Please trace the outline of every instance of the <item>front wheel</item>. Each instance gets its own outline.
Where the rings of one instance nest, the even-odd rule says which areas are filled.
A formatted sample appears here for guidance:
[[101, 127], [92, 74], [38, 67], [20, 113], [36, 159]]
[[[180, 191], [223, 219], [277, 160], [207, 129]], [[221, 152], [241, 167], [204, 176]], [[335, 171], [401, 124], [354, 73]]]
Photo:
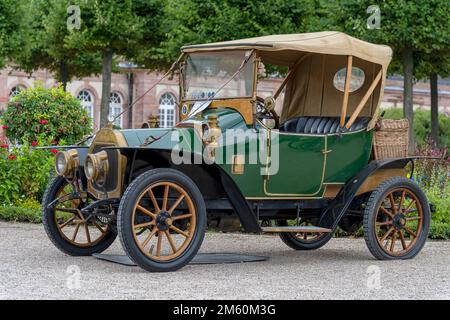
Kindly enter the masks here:
[[428, 234], [431, 216], [429, 204], [424, 193], [416, 183], [408, 179], [401, 177], [396, 177], [385, 181], [376, 188], [371, 195], [367, 203], [364, 214], [364, 235], [367, 246], [374, 257], [381, 260], [402, 259], [407, 259], [412, 258], [418, 254], [424, 245]]
[[58, 249], [67, 254], [74, 256], [86, 256], [104, 251], [112, 244], [116, 237], [116, 234], [111, 226], [109, 221], [103, 220], [95, 216], [85, 215], [80, 210], [91, 202], [95, 200], [89, 197], [88, 193], [80, 191], [75, 183], [69, 183], [62, 177], [58, 176], [51, 180], [45, 192], [42, 203], [42, 221], [46, 232], [49, 238]]
[[181, 268], [191, 261], [198, 251], [204, 238], [206, 227], [206, 210], [204, 201], [200, 191], [192, 180], [184, 174], [176, 170], [170, 169], [154, 169], [144, 173], [131, 183], [122, 197], [118, 212], [118, 232], [123, 248], [131, 259], [138, 265], [147, 271], [156, 272], [174, 271]]

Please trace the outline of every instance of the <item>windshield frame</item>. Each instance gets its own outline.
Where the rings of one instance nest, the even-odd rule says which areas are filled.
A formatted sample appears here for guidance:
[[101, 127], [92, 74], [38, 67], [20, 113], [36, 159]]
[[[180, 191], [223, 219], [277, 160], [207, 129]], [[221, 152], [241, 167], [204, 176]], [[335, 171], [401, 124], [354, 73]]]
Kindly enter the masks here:
[[[210, 97], [194, 99], [191, 98], [189, 99], [186, 98], [186, 69], [185, 71], [187, 58], [190, 54], [194, 54], [197, 52], [187, 53], [183, 60], [180, 70], [179, 84], [180, 88], [180, 104], [186, 102], [188, 103], [195, 102], [219, 100], [225, 100], [248, 99], [253, 99], [256, 97], [257, 87], [257, 81], [258, 73], [257, 75], [258, 61], [258, 56], [256, 50], [251, 51], [251, 59], [253, 59], [253, 62], [249, 60], [247, 63], [253, 63], [252, 72], [252, 81], [251, 94], [248, 96], [221, 97]], [[208, 53], [229, 52], [245, 52], [250, 50], [240, 49], [234, 49], [232, 50], [208, 51]], [[215, 93], [217, 94], [217, 90]], [[218, 84], [221, 85], [222, 83]]]

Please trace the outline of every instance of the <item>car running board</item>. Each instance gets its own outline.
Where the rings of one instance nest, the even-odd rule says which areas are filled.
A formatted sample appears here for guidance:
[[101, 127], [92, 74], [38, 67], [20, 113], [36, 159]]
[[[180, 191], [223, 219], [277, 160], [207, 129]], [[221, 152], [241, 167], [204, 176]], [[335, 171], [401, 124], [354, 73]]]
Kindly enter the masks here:
[[279, 226], [275, 227], [263, 227], [261, 228], [264, 233], [278, 233], [282, 232], [297, 233], [328, 233], [332, 232], [332, 229], [325, 228], [314, 226]]

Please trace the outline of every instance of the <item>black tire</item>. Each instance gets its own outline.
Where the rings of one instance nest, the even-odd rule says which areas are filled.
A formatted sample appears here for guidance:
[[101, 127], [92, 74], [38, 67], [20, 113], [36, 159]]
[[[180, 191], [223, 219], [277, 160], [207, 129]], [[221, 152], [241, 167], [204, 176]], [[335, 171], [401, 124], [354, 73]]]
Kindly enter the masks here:
[[57, 225], [55, 217], [55, 210], [46, 208], [48, 205], [57, 198], [58, 191], [68, 182], [62, 177], [57, 176], [50, 181], [44, 194], [42, 202], [42, 221], [46, 232], [49, 238], [56, 248], [65, 253], [74, 256], [88, 256], [93, 254], [102, 252], [108, 248], [114, 241], [117, 235], [110, 229], [104, 237], [97, 243], [91, 246], [79, 246], [75, 245], [66, 239], [61, 233]]
[[[123, 248], [127, 254], [137, 265], [146, 270], [152, 272], [168, 272], [178, 270], [190, 262], [196, 255], [203, 241], [206, 230], [206, 207], [201, 192], [192, 180], [184, 174], [176, 170], [172, 169], [163, 168], [150, 170], [142, 174], [133, 181], [128, 187], [121, 200], [118, 212], [118, 233]], [[165, 261], [160, 261], [151, 258], [147, 255], [143, 253], [136, 241], [133, 229], [133, 220], [132, 216], [140, 196], [148, 187], [158, 183], [172, 183], [182, 188], [190, 197], [195, 208], [195, 215], [196, 223], [192, 238], [180, 255], [171, 260]]]
[[[364, 236], [368, 249], [375, 258], [381, 260], [410, 259], [416, 256], [422, 249], [426, 241], [429, 231], [431, 216], [430, 207], [426, 195], [414, 181], [403, 177], [394, 177], [383, 182], [373, 191], [367, 203], [364, 214]], [[389, 194], [396, 190], [406, 190], [414, 195], [419, 203], [422, 211], [421, 227], [414, 243], [412, 243], [411, 248], [403, 249], [399, 254], [395, 254], [395, 248], [390, 255], [387, 249], [380, 244], [376, 228], [377, 216], [384, 201]], [[395, 234], [401, 232], [394, 228]], [[391, 244], [397, 242], [391, 238]], [[400, 225], [397, 227], [401, 230], [402, 226]]]
[[[284, 232], [279, 234], [280, 238], [286, 245], [295, 250], [315, 250], [320, 248], [326, 244], [333, 236], [333, 232], [329, 233], [324, 233], [318, 236], [312, 240], [303, 240], [296, 236], [296, 233], [290, 233]], [[281, 220], [277, 222], [279, 226], [286, 226], [288, 225], [286, 220]]]

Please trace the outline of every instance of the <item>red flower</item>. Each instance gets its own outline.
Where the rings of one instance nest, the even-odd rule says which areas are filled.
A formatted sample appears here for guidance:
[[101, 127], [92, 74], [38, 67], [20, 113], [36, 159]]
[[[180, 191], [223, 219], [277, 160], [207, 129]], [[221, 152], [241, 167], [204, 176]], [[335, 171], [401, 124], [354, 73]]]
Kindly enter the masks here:
[[37, 142], [33, 142], [30, 144], [34, 147], [38, 146], [40, 144]]
[[49, 123], [48, 120], [43, 120], [45, 119], [41, 120], [38, 122], [42, 125], [45, 125]]
[[53, 145], [57, 145], [58, 143], [58, 141], [56, 140], [52, 140], [51, 143]]
[[56, 149], [51, 149], [50, 152], [54, 153], [52, 154], [57, 154], [58, 152], [58, 150]]
[[1, 148], [5, 149], [9, 149], [9, 145], [7, 144], [1, 144], [0, 147]]
[[16, 160], [17, 159], [16, 155], [12, 154], [11, 155], [10, 154], [8, 158], [10, 159], [8, 160]]
[[9, 126], [8, 125], [4, 125], [1, 127], [5, 130], [9, 128]]

